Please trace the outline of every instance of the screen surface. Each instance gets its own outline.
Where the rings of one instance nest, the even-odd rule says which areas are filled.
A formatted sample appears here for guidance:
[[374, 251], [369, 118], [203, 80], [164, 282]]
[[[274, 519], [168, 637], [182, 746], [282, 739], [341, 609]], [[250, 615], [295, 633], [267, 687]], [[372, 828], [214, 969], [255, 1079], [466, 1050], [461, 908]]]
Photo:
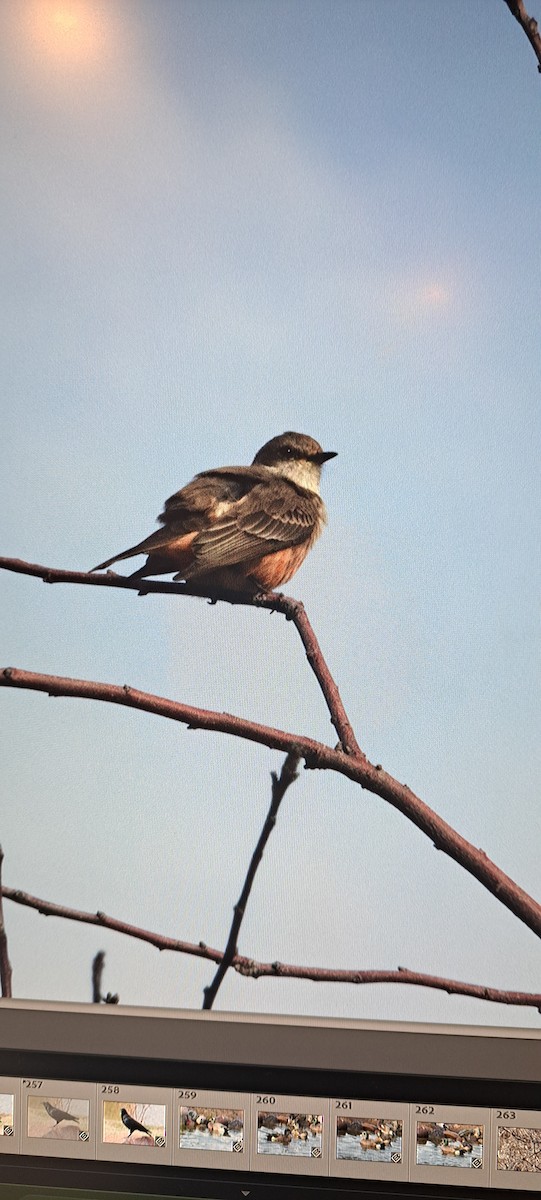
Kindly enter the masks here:
[[[2, 822], [4, 912], [14, 995], [52, 1001], [118, 996], [121, 1003], [200, 1009], [229, 940], [234, 906], [242, 898], [243, 921], [233, 940], [241, 956], [212, 998], [214, 1008], [235, 1011], [520, 1026], [539, 1025], [537, 908], [527, 906], [539, 883], [536, 517], [539, 497], [537, 255], [532, 252], [538, 83], [530, 48], [504, 4], [446, 3], [403, 2], [188, 0], [20, 0], [2, 10], [2, 107], [7, 123], [4, 206], [6, 435], [2, 445], [2, 554], [51, 569], [84, 572], [152, 535], [166, 498], [211, 467], [247, 467], [268, 440], [293, 429], [337, 454], [320, 472], [328, 523], [284, 591], [301, 600], [322, 653], [307, 648], [285, 612], [191, 597], [57, 581], [2, 569], [3, 621], [3, 769], [8, 799]], [[303, 545], [315, 479], [305, 476], [292, 509], [279, 497], [281, 533], [264, 546], [272, 557]], [[268, 827], [272, 782], [298, 737], [334, 752], [330, 764], [308, 750]], [[190, 707], [185, 723], [163, 716], [107, 689], [124, 687]], [[309, 667], [324, 663], [340, 691], [343, 709]], [[238, 716], [243, 730], [217, 728], [207, 713]], [[520, 902], [498, 884], [498, 869], [527, 893]], [[145, 563], [141, 554], [112, 566], [125, 576]], [[66, 678], [79, 682], [49, 702], [45, 693]], [[265, 491], [254, 541], [269, 518]], [[345, 714], [362, 755], [346, 745]], [[265, 829], [264, 857], [252, 859]]]

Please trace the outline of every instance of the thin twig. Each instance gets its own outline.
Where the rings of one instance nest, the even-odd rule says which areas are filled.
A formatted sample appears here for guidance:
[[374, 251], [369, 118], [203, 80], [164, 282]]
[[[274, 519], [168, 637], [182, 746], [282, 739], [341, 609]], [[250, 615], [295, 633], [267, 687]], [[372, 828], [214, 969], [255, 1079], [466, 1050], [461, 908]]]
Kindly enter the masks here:
[[68, 696], [109, 702], [156, 714], [185, 724], [191, 729], [201, 729], [231, 734], [285, 753], [297, 753], [308, 769], [327, 769], [337, 772], [384, 799], [404, 815], [434, 842], [435, 846], [457, 862], [473, 876], [506, 907], [535, 933], [541, 937], [541, 906], [490, 860], [484, 851], [475, 847], [460, 835], [405, 785], [398, 782], [378, 765], [374, 765], [365, 758], [354, 758], [307, 737], [279, 730], [224, 713], [219, 713], [190, 706], [124, 686], [64, 678], [10, 668], [0, 669], [0, 685], [42, 691], [52, 696]]
[[343, 705], [338, 688], [330, 673], [302, 603], [285, 595], [271, 592], [254, 595], [232, 592], [215, 593], [190, 584], [162, 581], [133, 579], [110, 572], [99, 574], [63, 570], [26, 562], [15, 558], [0, 557], [0, 569], [38, 577], [50, 584], [61, 582], [94, 586], [135, 590], [140, 596], [152, 593], [204, 597], [214, 603], [221, 601], [235, 605], [261, 608], [274, 612], [280, 612], [295, 625], [303, 643], [309, 664], [317, 679], [343, 750], [347, 755], [365, 757], [359, 747]]
[[538, 71], [541, 72], [541, 36], [537, 22], [534, 18], [530, 17], [525, 8], [523, 0], [504, 0], [510, 11], [522, 28], [531, 44], [538, 62]]
[[258, 867], [262, 859], [265, 847], [275, 827], [280, 804], [288, 788], [298, 777], [298, 769], [301, 759], [297, 753], [289, 752], [285, 758], [279, 777], [274, 771], [271, 773], [272, 783], [271, 804], [260, 835], [251, 859], [245, 881], [238, 901], [234, 908], [234, 914], [226, 947], [221, 961], [211, 984], [204, 989], [203, 1009], [211, 1010], [220, 986], [237, 953], [237, 941], [247, 904]]
[[[246, 956], [235, 954], [230, 966], [245, 978], [299, 979], [321, 983], [339, 983], [360, 985], [391, 983], [428, 987], [451, 994], [462, 995], [490, 1002], [536, 1008], [541, 1011], [541, 994], [510, 991], [430, 975], [400, 967], [388, 970], [338, 969], [304, 966], [279, 962], [265, 963]], [[2, 891], [4, 898], [48, 916], [61, 918], [104, 928], [143, 941], [161, 951], [183, 953], [217, 963], [222, 961], [223, 953], [203, 942], [194, 944], [146, 930], [109, 916], [102, 912], [92, 913], [76, 910], [41, 899], [18, 889], [3, 886]]]
[[105, 951], [100, 951], [96, 953], [92, 962], [92, 1003], [100, 1004], [102, 999], [101, 989], [103, 972], [105, 963]]
[[4, 919], [2, 900], [3, 891], [2, 886], [2, 870], [4, 855], [2, 847], [0, 845], [0, 989], [2, 998], [12, 998], [12, 969], [9, 957], [8, 948], [7, 936]]
[[102, 1003], [109, 1004], [119, 1004], [119, 995], [108, 992], [105, 996], [102, 993], [102, 980], [106, 956], [104, 951], [98, 951], [94, 957], [92, 964], [92, 1002], [98, 1004]]

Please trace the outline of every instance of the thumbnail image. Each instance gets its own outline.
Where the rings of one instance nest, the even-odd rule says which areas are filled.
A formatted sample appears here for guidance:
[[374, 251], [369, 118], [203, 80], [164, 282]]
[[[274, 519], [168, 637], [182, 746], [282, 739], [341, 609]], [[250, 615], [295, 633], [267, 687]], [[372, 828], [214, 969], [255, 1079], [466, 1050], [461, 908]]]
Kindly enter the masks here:
[[119, 1101], [103, 1101], [103, 1142], [111, 1144], [125, 1144], [164, 1147], [166, 1139], [166, 1106], [162, 1104], [124, 1102]]
[[389, 1119], [382, 1117], [362, 1117], [353, 1118], [337, 1117], [337, 1144], [336, 1153], [337, 1159], [347, 1160], [389, 1162], [396, 1164], [402, 1162], [402, 1121]]
[[82, 1098], [63, 1098], [32, 1095], [28, 1097], [27, 1118], [27, 1133], [29, 1138], [44, 1138], [67, 1141], [89, 1141], [89, 1100]]
[[0, 1093], [0, 1136], [13, 1136], [14, 1118], [14, 1098], [13, 1094], [7, 1093]]
[[242, 1153], [244, 1134], [244, 1110], [231, 1109], [180, 1107], [180, 1128], [179, 1149], [229, 1151], [235, 1153]]
[[418, 1165], [464, 1167], [481, 1169], [483, 1163], [483, 1127], [461, 1123], [452, 1123], [418, 1122], [416, 1138], [416, 1161]]
[[257, 1149], [259, 1154], [286, 1155], [320, 1158], [322, 1153], [322, 1131], [323, 1119], [322, 1115], [259, 1111], [258, 1116]]
[[536, 1128], [506, 1127], [498, 1126], [497, 1158], [497, 1170], [529, 1172], [541, 1172], [541, 1129]]

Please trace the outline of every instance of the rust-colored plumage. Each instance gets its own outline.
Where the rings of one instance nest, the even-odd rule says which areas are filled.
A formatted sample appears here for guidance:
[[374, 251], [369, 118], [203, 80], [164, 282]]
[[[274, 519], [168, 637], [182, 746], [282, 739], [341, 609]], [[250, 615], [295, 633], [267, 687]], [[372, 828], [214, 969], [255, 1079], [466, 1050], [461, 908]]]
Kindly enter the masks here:
[[139, 578], [173, 572], [175, 579], [198, 582], [211, 587], [246, 591], [271, 590], [287, 582], [299, 568], [324, 526], [327, 514], [319, 492], [321, 466], [336, 453], [325, 452], [315, 440], [303, 434], [288, 432], [267, 442], [257, 454], [251, 466], [217, 468], [200, 474], [166, 501], [163, 512], [158, 519], [163, 527], [138, 544], [100, 564], [92, 570], [102, 570], [115, 562], [142, 554], [147, 555], [147, 562], [132, 574]]

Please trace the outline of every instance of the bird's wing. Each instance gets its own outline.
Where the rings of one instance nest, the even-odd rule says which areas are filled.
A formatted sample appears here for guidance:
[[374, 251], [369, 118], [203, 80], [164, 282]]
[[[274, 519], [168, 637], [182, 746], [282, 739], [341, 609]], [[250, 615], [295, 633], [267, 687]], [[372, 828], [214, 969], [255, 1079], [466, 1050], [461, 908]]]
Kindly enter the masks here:
[[137, 544], [99, 564], [92, 571], [105, 569], [114, 563], [141, 554], [159, 556], [159, 551], [169, 548], [172, 538], [182, 537], [186, 533], [202, 530], [208, 522], [209, 517], [217, 504], [234, 502], [245, 496], [258, 482], [266, 479], [269, 473], [266, 467], [227, 467], [201, 473], [167, 500], [158, 519], [162, 527]]
[[[163, 512], [157, 517], [162, 527], [137, 544], [99, 564], [93, 571], [104, 569], [114, 563], [140, 554], [155, 555], [159, 556], [159, 551], [168, 549], [172, 539], [181, 537], [186, 533], [202, 529], [207, 522], [209, 514], [216, 502], [218, 488], [218, 498], [222, 499], [221, 491], [224, 491], [224, 483], [219, 481], [214, 485], [214, 472], [207, 472], [204, 476], [196, 478], [168, 499], [165, 503]], [[233, 500], [238, 497], [233, 492]]]
[[188, 521], [190, 530], [198, 527], [192, 522], [202, 518], [202, 523], [216, 504], [226, 501], [236, 501], [249, 492], [258, 482], [263, 481], [269, 476], [268, 467], [229, 467], [219, 468], [200, 473], [190, 482], [166, 500], [163, 511], [157, 519], [163, 524]]
[[254, 561], [267, 554], [298, 545], [319, 532], [325, 518], [323, 503], [317, 494], [299, 488], [285, 480], [258, 483], [226, 514], [208, 529], [202, 530], [193, 543], [196, 570], [213, 569]]
[[59, 1123], [61, 1119], [67, 1119], [74, 1120], [78, 1119], [65, 1111], [55, 1107], [51, 1107], [50, 1114], [55, 1120]]

